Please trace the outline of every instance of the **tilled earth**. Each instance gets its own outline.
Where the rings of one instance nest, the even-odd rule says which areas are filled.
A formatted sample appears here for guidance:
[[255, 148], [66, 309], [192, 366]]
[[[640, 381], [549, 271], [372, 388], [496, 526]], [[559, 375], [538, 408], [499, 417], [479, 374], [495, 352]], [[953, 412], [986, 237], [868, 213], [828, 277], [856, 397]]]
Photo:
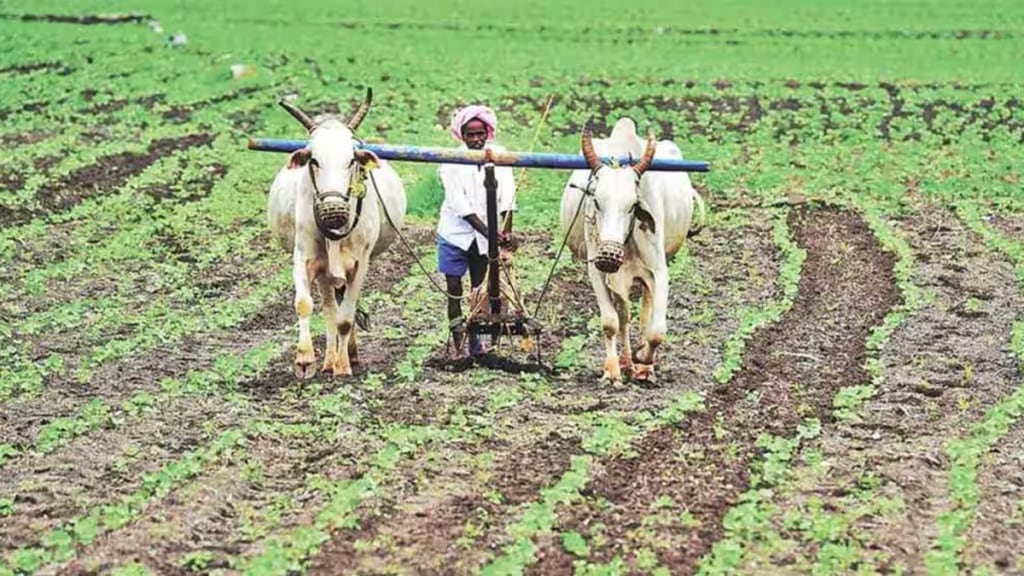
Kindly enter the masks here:
[[[935, 535], [926, 528], [943, 512], [942, 441], [977, 419], [999, 399], [1004, 381], [1018, 366], [1004, 348], [1021, 304], [1011, 267], [940, 207], [929, 207], [901, 224], [918, 261], [912, 280], [931, 294], [926, 304], [898, 330], [880, 358], [888, 377], [857, 423], [834, 421], [831, 402], [841, 389], [870, 381], [864, 369], [868, 335], [901, 301], [891, 253], [885, 252], [859, 215], [839, 208], [803, 206], [786, 209], [734, 211], [697, 235], [673, 264], [670, 331], [654, 385], [611, 387], [599, 382], [600, 338], [589, 319], [597, 313], [591, 292], [577, 263], [558, 268], [549, 294], [546, 333], [538, 340], [555, 372], [517, 373], [518, 364], [450, 370], [431, 294], [409, 254], [397, 249], [378, 259], [367, 293], [375, 326], [360, 339], [363, 351], [355, 380], [296, 383], [289, 368], [294, 319], [286, 289], [232, 330], [195, 336], [99, 367], [83, 386], [57, 380], [41, 395], [5, 403], [4, 443], [31, 447], [55, 418], [75, 413], [94, 398], [113, 408], [96, 427], [70, 436], [55, 448], [12, 454], [0, 469], [0, 491], [14, 496], [17, 513], [0, 520], [4, 549], [38, 545], [39, 535], [74, 524], [139, 491], [139, 478], [152, 478], [226, 431], [243, 430], [245, 443], [210, 460], [177, 489], [151, 495], [131, 521], [78, 545], [63, 573], [104, 571], [128, 562], [140, 562], [161, 573], [242, 566], [276, 540], [316, 523], [332, 496], [315, 482], [346, 483], [374, 473], [373, 454], [387, 447], [392, 431], [406, 428], [463, 430], [456, 435], [422, 444], [375, 477], [377, 488], [354, 505], [351, 527], [330, 529], [311, 562], [314, 573], [381, 573], [407, 569], [419, 573], [472, 573], [510, 544], [510, 528], [588, 449], [593, 418], [637, 414], [659, 412], [687, 392], [703, 394], [704, 409], [672, 425], [641, 426], [624, 449], [596, 456], [580, 499], [558, 505], [553, 532], [538, 532], [532, 574], [570, 574], [578, 561], [556, 535], [575, 532], [591, 543], [586, 562], [623, 561], [627, 571], [642, 572], [647, 552], [672, 573], [691, 573], [724, 535], [723, 518], [751, 485], [766, 436], [790, 438], [807, 418], [819, 419], [825, 431], [813, 444], [833, 465], [835, 480], [870, 468], [904, 493], [903, 529], [868, 526], [876, 543], [902, 562], [918, 565]], [[725, 383], [715, 382], [714, 370], [724, 359], [724, 343], [742, 322], [738, 310], [763, 308], [782, 297], [778, 277], [782, 256], [771, 240], [772, 228], [783, 217], [797, 246], [806, 251], [795, 299], [778, 321], [754, 333], [744, 350], [741, 369]], [[986, 536], [985, 516], [1013, 503], [1014, 431], [978, 483], [987, 497], [969, 537], [968, 552], [1007, 566], [1004, 530]], [[243, 355], [268, 344], [273, 360], [256, 375], [185, 394], [167, 394], [160, 383], [210, 371], [224, 354]], [[549, 234], [527, 234], [521, 259], [546, 272]], [[401, 377], [408, 351], [428, 335], [415, 378]], [[430, 244], [432, 230], [414, 226], [407, 231], [414, 245]], [[129, 407], [141, 392], [151, 394], [153, 406]], [[795, 504], [807, 493], [780, 493], [780, 500]], [[657, 514], [659, 503], [685, 514]], [[967, 297], [981, 302], [981, 309], [965, 308]], [[580, 350], [566, 362], [558, 350]], [[972, 366], [970, 389], [963, 380], [967, 365]]]
[[[443, 302], [415, 260], [434, 271], [434, 223], [415, 219], [404, 230], [417, 255], [397, 244], [374, 261], [363, 301], [373, 326], [359, 333], [360, 360], [351, 379], [295, 380], [291, 365], [296, 333], [288, 254], [272, 243], [264, 227], [267, 173], [239, 161], [238, 142], [267, 120], [262, 108], [290, 82], [205, 90], [191, 95], [86, 88], [0, 104], [0, 191], [0, 378], [0, 419], [0, 573], [125, 574], [136, 563], [154, 573], [476, 574], [902, 573], [1024, 573], [1024, 488], [1021, 414], [1024, 217], [978, 203], [981, 219], [919, 196], [908, 179], [902, 208], [876, 222], [847, 203], [763, 202], [753, 191], [769, 166], [757, 149], [767, 142], [799, 153], [801, 143], [855, 136], [882, 146], [1021, 138], [1020, 100], [989, 97], [986, 85], [784, 81], [764, 96], [740, 82], [715, 80], [703, 95], [605, 96], [610, 80], [590, 79], [552, 99], [511, 90], [498, 109], [512, 123], [528, 126], [550, 105], [570, 119], [549, 128], [553, 136], [577, 135], [587, 115], [599, 133], [619, 109], [655, 112], [662, 137], [693, 135], [740, 150], [736, 190], [699, 185], [711, 204], [711, 221], [670, 263], [669, 330], [652, 382], [613, 386], [600, 380], [603, 349], [594, 297], [581, 262], [559, 261], [540, 311], [542, 367], [515, 341], [475, 364], [448, 361]], [[525, 227], [515, 262], [531, 312], [561, 241], [556, 228]], [[64, 62], [56, 56], [0, 65], [0, 79], [28, 86], [100, 67], [86, 58]], [[146, 24], [150, 15], [6, 14], [26, 26], [125, 27]], [[1004, 31], [965, 30], [949, 32], [834, 33], [827, 38], [1005, 42]], [[445, 125], [454, 105], [447, 97], [405, 103]], [[436, 26], [383, 22], [339, 24], [344, 33], [366, 28], [437, 33]], [[553, 34], [552, 30], [454, 25], [443, 30], [482, 34]], [[701, 31], [666, 28], [658, 34], [748, 39], [752, 35], [732, 30]], [[301, 71], [334, 88], [329, 66], [308, 58]], [[699, 83], [674, 78], [660, 87], [692, 91]], [[888, 234], [906, 243], [904, 255], [883, 247]], [[796, 268], [781, 236], [806, 255]], [[887, 340], [876, 342], [877, 329], [897, 316]], [[395, 128], [383, 120], [368, 129], [380, 136]], [[765, 30], [752, 36], [790, 38], [788, 31]], [[73, 151], [97, 147], [86, 162]], [[335, 113], [351, 103], [324, 102]]]

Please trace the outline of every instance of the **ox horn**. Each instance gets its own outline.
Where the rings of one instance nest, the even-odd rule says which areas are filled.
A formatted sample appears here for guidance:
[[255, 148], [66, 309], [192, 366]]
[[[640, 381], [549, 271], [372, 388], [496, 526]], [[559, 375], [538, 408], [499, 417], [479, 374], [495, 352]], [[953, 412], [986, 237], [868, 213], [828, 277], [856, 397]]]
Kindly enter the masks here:
[[279, 100], [279, 104], [286, 110], [308, 130], [310, 131], [315, 127], [315, 123], [307, 114], [291, 103], [283, 99]]
[[643, 175], [650, 166], [654, 156], [656, 148], [656, 142], [653, 132], [649, 132], [648, 136], [646, 149], [643, 156], [639, 162], [632, 167], [638, 175]]
[[584, 129], [581, 139], [582, 141], [581, 146], [582, 152], [591, 170], [594, 171], [601, 167], [601, 162], [593, 147], [592, 136], [589, 129]]
[[363, 101], [348, 122], [348, 126], [351, 131], [355, 132], [366, 116], [372, 101], [372, 89], [367, 87], [366, 95]]

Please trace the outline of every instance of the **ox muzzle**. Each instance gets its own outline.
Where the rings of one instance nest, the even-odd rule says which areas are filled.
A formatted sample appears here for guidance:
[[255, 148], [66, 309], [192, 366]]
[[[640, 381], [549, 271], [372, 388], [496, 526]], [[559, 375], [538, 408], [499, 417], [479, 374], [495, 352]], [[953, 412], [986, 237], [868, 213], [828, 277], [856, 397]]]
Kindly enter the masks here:
[[337, 191], [326, 191], [318, 195], [314, 203], [314, 215], [318, 227], [325, 236], [330, 237], [343, 233], [350, 219], [350, 204], [348, 195]]
[[600, 271], [606, 273], [616, 273], [623, 264], [624, 254], [624, 244], [617, 242], [605, 241], [599, 243], [597, 255], [594, 259], [595, 267]]

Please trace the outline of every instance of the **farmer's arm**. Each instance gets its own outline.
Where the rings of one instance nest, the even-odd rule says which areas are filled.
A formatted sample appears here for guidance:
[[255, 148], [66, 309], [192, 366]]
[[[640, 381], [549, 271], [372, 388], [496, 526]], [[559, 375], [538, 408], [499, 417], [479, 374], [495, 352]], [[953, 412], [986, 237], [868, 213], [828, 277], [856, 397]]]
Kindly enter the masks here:
[[486, 236], [488, 232], [486, 224], [480, 219], [478, 215], [474, 214], [469, 214], [469, 215], [462, 217], [466, 220], [480, 233], [485, 236]]

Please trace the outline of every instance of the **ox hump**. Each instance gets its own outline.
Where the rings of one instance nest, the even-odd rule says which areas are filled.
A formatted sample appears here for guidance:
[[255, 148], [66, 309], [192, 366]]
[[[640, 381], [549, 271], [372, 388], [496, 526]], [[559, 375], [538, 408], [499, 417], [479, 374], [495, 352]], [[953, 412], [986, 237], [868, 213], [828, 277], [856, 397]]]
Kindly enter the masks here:
[[611, 132], [610, 138], [617, 140], [637, 137], [637, 131], [635, 122], [630, 118], [626, 117], [622, 117], [615, 123]]

